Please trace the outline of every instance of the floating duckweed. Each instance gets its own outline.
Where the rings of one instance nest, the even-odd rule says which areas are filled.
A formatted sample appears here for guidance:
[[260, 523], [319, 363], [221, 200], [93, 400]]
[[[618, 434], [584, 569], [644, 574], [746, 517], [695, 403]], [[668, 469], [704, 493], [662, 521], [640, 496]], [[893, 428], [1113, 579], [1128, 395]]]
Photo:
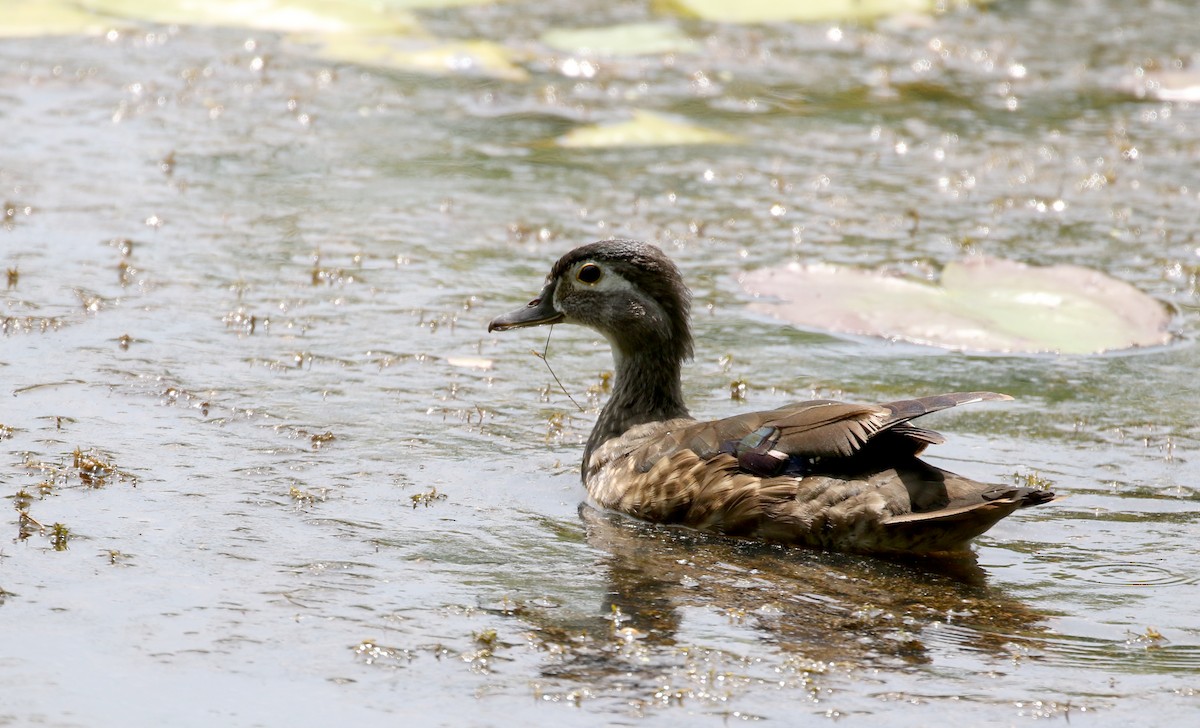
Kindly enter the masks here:
[[547, 443], [552, 442], [561, 438], [567, 428], [568, 416], [562, 412], [557, 412], [550, 415], [547, 420], [547, 430], [545, 440]]
[[341, 268], [324, 268], [314, 263], [314, 267], [311, 270], [311, 284], [314, 286], [325, 284], [329, 286], [350, 284], [362, 281], [361, 275], [349, 272]]
[[64, 320], [59, 317], [25, 316], [7, 316], [0, 318], [0, 334], [5, 335], [19, 332], [23, 333], [55, 331], [61, 328], [64, 324]]
[[[246, 311], [244, 307], [239, 306], [236, 310], [228, 313], [222, 317], [222, 321], [226, 326], [226, 328], [233, 329], [241, 335], [254, 335], [259, 322], [257, 315], [251, 314]], [[264, 326], [269, 326], [269, 319], [263, 320]]]
[[1046, 490], [1050, 488], [1054, 485], [1054, 481], [1042, 476], [1037, 471], [1032, 471], [1024, 473], [1018, 472], [1013, 473], [1012, 478], [1015, 484], [1019, 486], [1033, 488], [1040, 490]]
[[1162, 647], [1169, 641], [1162, 633], [1152, 626], [1147, 626], [1142, 633], [1127, 632], [1127, 644], [1143, 646], [1147, 649], [1157, 649]]
[[447, 497], [445, 494], [438, 492], [437, 488], [433, 487], [428, 492], [417, 494], [410, 496], [414, 510], [419, 504], [428, 507], [437, 501], [445, 500]]
[[33, 500], [32, 495], [22, 488], [13, 496], [14, 508], [19, 512], [26, 512], [31, 505]]
[[[136, 477], [119, 469], [109, 457], [92, 448], [85, 449], [77, 447], [72, 451], [70, 462], [49, 462], [37, 460], [30, 454], [26, 454], [23, 466], [28, 470], [41, 472], [46, 479], [37, 485], [40, 495], [46, 496], [56, 488], [70, 486], [76, 477], [84, 487], [99, 488], [106, 486], [113, 478], [131, 482], [136, 486]], [[56, 426], [61, 421], [66, 422], [74, 420], [65, 417], [61, 418], [56, 417]]]
[[327, 431], [320, 434], [315, 434], [310, 437], [313, 451], [318, 450], [324, 445], [336, 439], [335, 435], [331, 431]]
[[490, 670], [490, 663], [495, 654], [495, 648], [500, 645], [498, 641], [497, 634], [493, 628], [477, 632], [473, 632], [472, 637], [478, 649], [460, 654], [462, 661], [469, 663], [472, 671], [487, 674]]
[[415, 656], [412, 650], [380, 645], [373, 640], [367, 639], [352, 647], [357, 657], [363, 660], [365, 664], [370, 665], [378, 663], [395, 666], [401, 666], [411, 661]]
[[55, 551], [63, 551], [68, 550], [68, 542], [72, 535], [68, 527], [64, 524], [56, 522], [51, 527], [50, 542]]
[[118, 277], [118, 283], [123, 287], [127, 287], [133, 281], [133, 277], [137, 271], [124, 260], [120, 260], [117, 265]]
[[16, 540], [19, 542], [24, 541], [31, 537], [35, 531], [42, 532], [44, 528], [43, 524], [36, 520], [26, 511], [21, 510], [18, 516], [18, 532]]
[[594, 408], [599, 408], [602, 403], [604, 398], [611, 393], [613, 372], [609, 371], [605, 371], [598, 374], [598, 382], [588, 387], [586, 391], [586, 398], [589, 405]]
[[108, 246], [115, 248], [119, 252], [122, 257], [129, 257], [131, 254], [133, 249], [134, 241], [128, 238], [114, 238], [107, 241]]
[[100, 488], [107, 484], [107, 480], [115, 471], [114, 465], [102, 459], [95, 453], [84, 453], [80, 448], [76, 448], [73, 453], [74, 460], [73, 467], [77, 470], [79, 478], [86, 486]]
[[327, 498], [326, 492], [322, 491], [318, 493], [303, 490], [295, 486], [289, 488], [289, 497], [300, 506], [305, 507], [311, 506], [319, 502], [324, 502]]
[[473, 638], [476, 643], [489, 651], [494, 649], [497, 643], [497, 632], [493, 629], [488, 629], [482, 631], [473, 633]]

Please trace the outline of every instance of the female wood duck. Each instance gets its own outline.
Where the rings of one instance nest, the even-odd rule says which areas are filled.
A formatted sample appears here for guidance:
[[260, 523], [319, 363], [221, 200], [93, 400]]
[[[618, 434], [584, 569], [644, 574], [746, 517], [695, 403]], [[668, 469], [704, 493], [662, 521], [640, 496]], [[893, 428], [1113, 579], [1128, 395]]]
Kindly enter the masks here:
[[683, 525], [724, 534], [854, 552], [936, 552], [965, 550], [974, 538], [1017, 509], [1050, 501], [1054, 494], [1038, 489], [981, 484], [930, 465], [915, 457], [928, 445], [944, 441], [939, 434], [910, 424], [914, 417], [973, 402], [1012, 399], [1006, 395], [985, 392], [953, 393], [869, 406], [819, 399], [702, 423], [690, 417], [682, 397], [681, 364], [694, 353], [689, 321], [690, 295], [675, 264], [656, 246], [629, 240], [607, 240], [578, 247], [556, 261], [539, 296], [522, 308], [494, 319], [488, 327], [491, 332], [561, 322], [590, 326], [611, 343], [615, 364], [613, 391], [590, 436], [583, 455], [582, 480], [595, 504], [653, 522]]

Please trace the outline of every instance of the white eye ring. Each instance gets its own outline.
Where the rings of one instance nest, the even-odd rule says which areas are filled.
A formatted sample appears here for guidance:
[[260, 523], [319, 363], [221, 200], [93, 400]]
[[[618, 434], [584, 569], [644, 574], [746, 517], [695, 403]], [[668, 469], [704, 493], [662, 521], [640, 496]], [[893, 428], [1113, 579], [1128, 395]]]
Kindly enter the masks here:
[[580, 267], [576, 275], [578, 281], [588, 284], [595, 284], [602, 278], [603, 272], [599, 265], [592, 263], [587, 263]]

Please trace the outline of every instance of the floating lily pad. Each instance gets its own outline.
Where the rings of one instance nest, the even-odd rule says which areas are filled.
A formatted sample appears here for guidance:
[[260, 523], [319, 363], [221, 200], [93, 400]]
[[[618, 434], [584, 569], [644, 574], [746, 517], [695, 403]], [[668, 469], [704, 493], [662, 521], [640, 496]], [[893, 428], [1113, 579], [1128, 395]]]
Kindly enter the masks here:
[[1140, 99], [1147, 98], [1162, 101], [1200, 103], [1200, 70], [1183, 70], [1181, 71], [1151, 71], [1123, 79], [1119, 87]]
[[446, 362], [451, 366], [472, 369], [490, 370], [493, 366], [493, 360], [479, 357], [447, 357]]
[[319, 38], [317, 54], [324, 59], [414, 72], [441, 75], [458, 74], [479, 75], [508, 80], [521, 81], [528, 79], [528, 73], [515, 63], [515, 53], [507, 47], [485, 40], [447, 41], [424, 37], [395, 38], [342, 34]]
[[80, 0], [77, 4], [88, 10], [111, 16], [160, 23], [243, 27], [284, 32], [325, 33], [359, 33], [404, 34], [410, 32], [419, 25], [412, 15], [395, 7], [395, 3], [380, 3], [367, 0]]
[[381, 0], [367, 0], [378, 5], [381, 4], [391, 8], [399, 8], [415, 10], [422, 9], [435, 9], [466, 6], [493, 4], [499, 0]]
[[741, 142], [738, 138], [722, 132], [675, 120], [663, 115], [645, 111], [635, 111], [633, 119], [625, 122], [594, 125], [577, 128], [558, 138], [555, 142], [558, 146], [574, 148], [593, 148], [691, 145], [700, 144], [732, 144]]
[[656, 6], [664, 11], [710, 21], [740, 23], [757, 23], [791, 21], [808, 22], [832, 20], [866, 20], [906, 13], [932, 13], [938, 4], [933, 0], [658, 0]]
[[104, 32], [112, 26], [111, 20], [98, 16], [94, 13], [79, 9], [76, 5], [63, 2], [48, 2], [31, 3], [27, 0], [0, 0], [0, 37], [8, 38], [23, 37], [37, 37], [55, 35], [96, 35]]
[[564, 52], [602, 56], [638, 55], [693, 52], [697, 47], [696, 42], [671, 23], [637, 23], [605, 27], [550, 30], [540, 38], [546, 45]]
[[1168, 343], [1170, 314], [1164, 305], [1128, 284], [1090, 269], [1069, 265], [1038, 267], [1005, 260], [979, 256], [946, 265], [939, 285], [858, 269], [823, 264], [809, 265], [792, 264], [784, 268], [752, 271], [742, 277], [743, 287], [758, 298], [750, 307], [805, 328], [841, 333], [884, 337], [956, 350], [989, 352], [1085, 354]]

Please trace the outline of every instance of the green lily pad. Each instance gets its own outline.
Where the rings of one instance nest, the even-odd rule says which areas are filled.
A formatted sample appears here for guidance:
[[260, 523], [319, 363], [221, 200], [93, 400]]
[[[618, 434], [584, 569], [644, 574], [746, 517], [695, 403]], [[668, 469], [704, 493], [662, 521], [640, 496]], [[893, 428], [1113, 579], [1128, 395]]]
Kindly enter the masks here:
[[88, 10], [110, 16], [160, 23], [241, 27], [296, 33], [359, 33], [408, 34], [419, 26], [414, 17], [400, 9], [368, 0], [79, 0], [79, 5]]
[[515, 63], [515, 52], [506, 47], [489, 41], [480, 40], [448, 41], [425, 37], [394, 38], [362, 35], [340, 34], [317, 39], [317, 55], [329, 60], [437, 75], [479, 75], [508, 80], [521, 81], [528, 79], [528, 73]]
[[738, 138], [722, 132], [675, 120], [660, 114], [640, 110], [634, 112], [633, 119], [623, 122], [579, 127], [556, 139], [555, 144], [562, 147], [581, 148], [668, 146], [706, 144], [730, 144], [741, 143]]
[[809, 22], [833, 20], [867, 20], [907, 13], [933, 13], [938, 3], [933, 0], [657, 0], [656, 7], [665, 12], [716, 22], [757, 23], [790, 21]]
[[412, 10], [425, 9], [436, 9], [454, 7], [493, 4], [498, 0], [382, 0], [382, 3], [375, 2], [391, 8], [399, 8]]
[[79, 8], [73, 3], [46, 1], [32, 4], [26, 0], [0, 0], [0, 37], [7, 38], [59, 35], [98, 35], [112, 27], [111, 20]]
[[1145, 98], [1162, 101], [1189, 103], [1200, 103], [1200, 71], [1190, 69], [1177, 71], [1148, 71], [1122, 80], [1119, 87], [1140, 99]]
[[671, 23], [636, 23], [614, 26], [571, 29], [557, 29], [546, 32], [541, 39], [544, 44], [561, 51], [583, 55], [590, 54], [601, 56], [625, 56], [670, 53], [675, 52], [683, 53], [696, 51], [697, 43]]
[[743, 274], [742, 285], [758, 299], [750, 307], [801, 327], [840, 333], [875, 336], [956, 350], [984, 352], [1085, 354], [1170, 343], [1170, 314], [1164, 305], [1128, 284], [1090, 269], [1069, 265], [1038, 267], [1006, 260], [978, 256], [946, 265], [939, 285], [858, 269], [823, 264], [809, 265], [792, 264], [783, 269], [764, 269]]

